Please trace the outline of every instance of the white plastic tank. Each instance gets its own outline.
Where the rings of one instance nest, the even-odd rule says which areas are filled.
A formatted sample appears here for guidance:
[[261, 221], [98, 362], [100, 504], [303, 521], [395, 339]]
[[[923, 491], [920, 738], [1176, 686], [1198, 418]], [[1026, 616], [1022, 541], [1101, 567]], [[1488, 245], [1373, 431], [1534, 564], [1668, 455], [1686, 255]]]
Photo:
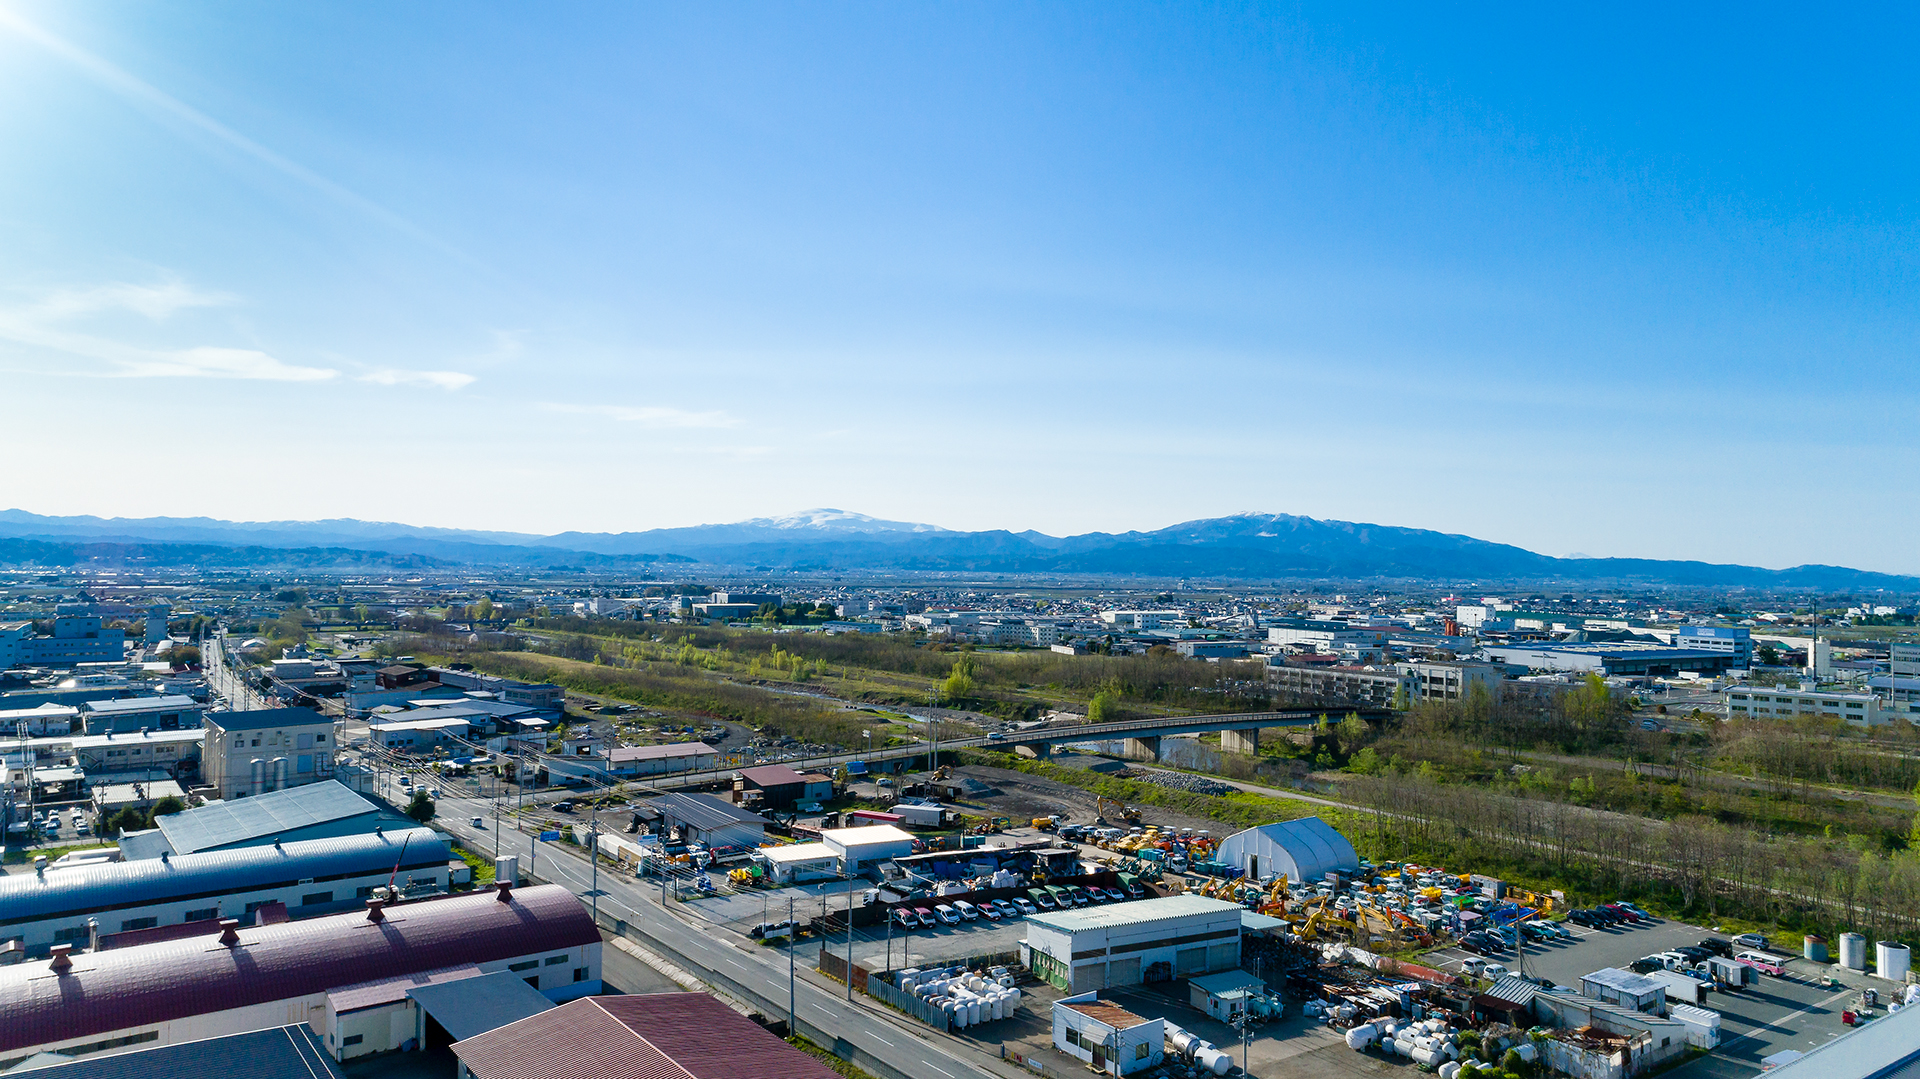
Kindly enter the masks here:
[[1863, 934], [1851, 932], [1840, 935], [1840, 964], [1849, 969], [1863, 972], [1866, 968], [1866, 943]]
[[1892, 941], [1879, 941], [1876, 946], [1877, 973], [1881, 977], [1899, 983], [1904, 983], [1911, 968], [1911, 954], [1908, 946]]
[[1227, 1053], [1209, 1045], [1195, 1054], [1195, 1062], [1201, 1067], [1215, 1075], [1225, 1075], [1233, 1067], [1231, 1057]]
[[1457, 1062], [1450, 1061], [1450, 1062], [1443, 1064], [1437, 1069], [1437, 1074], [1440, 1079], [1455, 1079], [1461, 1069], [1461, 1065]]
[[1358, 1050], [1363, 1049], [1372, 1044], [1378, 1032], [1372, 1025], [1364, 1024], [1352, 1028], [1347, 1031], [1345, 1039], [1348, 1048]]
[[1537, 1052], [1534, 1046], [1529, 1042], [1522, 1042], [1513, 1048], [1523, 1062], [1531, 1063], [1537, 1058]]
[[1445, 1059], [1439, 1051], [1433, 1048], [1417, 1046], [1409, 1056], [1415, 1063], [1431, 1068], [1437, 1067]]

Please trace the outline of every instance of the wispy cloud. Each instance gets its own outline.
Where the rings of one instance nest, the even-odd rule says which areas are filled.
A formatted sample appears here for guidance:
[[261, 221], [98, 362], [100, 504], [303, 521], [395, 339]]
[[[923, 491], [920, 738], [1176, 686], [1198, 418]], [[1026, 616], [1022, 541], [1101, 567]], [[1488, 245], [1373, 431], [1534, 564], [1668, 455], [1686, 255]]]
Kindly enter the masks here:
[[450, 391], [459, 390], [476, 381], [476, 376], [458, 371], [418, 371], [395, 369], [380, 369], [356, 376], [356, 380], [386, 386], [415, 385], [436, 387]]
[[273, 169], [300, 182], [339, 203], [467, 262], [470, 257], [397, 213], [272, 150], [119, 67], [47, 31], [7, 7], [0, 4], [0, 25], [39, 45], [133, 103], [193, 128]]
[[581, 405], [544, 402], [541, 407], [552, 412], [602, 416], [615, 420], [657, 429], [731, 428], [740, 425], [737, 419], [722, 411], [697, 412], [661, 406]]
[[165, 319], [176, 311], [189, 308], [221, 306], [235, 302], [236, 297], [226, 293], [201, 291], [177, 280], [154, 285], [112, 283], [88, 289], [58, 291], [47, 296], [36, 309], [48, 317], [61, 318], [107, 310], [129, 310], [155, 320]]

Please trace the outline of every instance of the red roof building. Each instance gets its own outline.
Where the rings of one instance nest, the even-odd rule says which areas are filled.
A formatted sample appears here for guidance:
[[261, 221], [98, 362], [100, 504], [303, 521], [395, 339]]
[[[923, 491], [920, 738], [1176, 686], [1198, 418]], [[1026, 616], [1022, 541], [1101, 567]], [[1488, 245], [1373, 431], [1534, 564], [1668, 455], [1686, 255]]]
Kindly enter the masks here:
[[451, 1049], [476, 1079], [815, 1079], [837, 1079], [836, 1072], [708, 995], [699, 992], [587, 997], [454, 1044]]
[[[387, 908], [246, 928], [231, 920], [221, 923], [221, 933], [70, 956], [58, 945], [52, 959], [0, 967], [0, 1070], [38, 1050], [92, 1046], [94, 1051], [209, 1037], [286, 1022], [297, 1004], [300, 1018], [312, 1018], [309, 1008], [325, 1009], [330, 990], [472, 964], [484, 971], [520, 968], [554, 985], [534, 985], [551, 996], [566, 996], [576, 980], [585, 992], [598, 991], [600, 934], [585, 906], [563, 886], [510, 889], [505, 899], [492, 890], [407, 903]], [[278, 1002], [287, 1002], [270, 1023], [255, 1022], [252, 1014]], [[547, 956], [565, 953], [571, 961], [547, 966]]]

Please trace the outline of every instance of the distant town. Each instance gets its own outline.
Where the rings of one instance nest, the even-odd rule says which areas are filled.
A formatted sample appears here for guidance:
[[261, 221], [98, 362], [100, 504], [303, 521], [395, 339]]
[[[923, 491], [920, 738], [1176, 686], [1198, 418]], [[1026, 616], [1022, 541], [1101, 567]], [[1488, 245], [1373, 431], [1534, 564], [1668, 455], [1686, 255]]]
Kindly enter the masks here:
[[[1905, 1003], [1917, 895], [1904, 882], [1920, 654], [1910, 596], [1382, 587], [1361, 582], [1266, 586], [1175, 579], [1097, 585], [789, 573], [683, 581], [577, 571], [482, 570], [417, 576], [125, 568], [0, 572], [0, 813], [7, 839], [0, 913], [0, 1070], [216, 1053], [337, 1074], [521, 1076], [659, 1057], [695, 1075], [1182, 1074], [1319, 1075], [1373, 1059], [1468, 1075], [1467, 1066], [1620, 1074], [1802, 1052], [1769, 1034], [1780, 1016], [1844, 993], [1859, 1018]], [[721, 1035], [756, 1063], [693, 1066]], [[1835, 886], [1875, 872], [1896, 874], [1870, 893]]]

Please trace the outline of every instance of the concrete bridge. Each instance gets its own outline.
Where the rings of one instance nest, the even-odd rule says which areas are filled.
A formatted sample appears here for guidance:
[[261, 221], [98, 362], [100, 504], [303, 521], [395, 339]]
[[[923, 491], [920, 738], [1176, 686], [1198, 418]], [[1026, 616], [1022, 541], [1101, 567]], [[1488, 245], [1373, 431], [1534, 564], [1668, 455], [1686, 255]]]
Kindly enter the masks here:
[[1251, 755], [1257, 753], [1260, 728], [1315, 726], [1323, 714], [1333, 723], [1352, 713], [1375, 722], [1392, 714], [1381, 709], [1335, 707], [1277, 712], [1240, 713], [1152, 718], [1095, 724], [1039, 726], [986, 738], [966, 739], [943, 744], [989, 748], [1024, 745], [1031, 747], [1037, 756], [1048, 757], [1054, 744], [1078, 742], [1124, 740], [1128, 758], [1157, 761], [1162, 737], [1220, 731], [1222, 750]]

